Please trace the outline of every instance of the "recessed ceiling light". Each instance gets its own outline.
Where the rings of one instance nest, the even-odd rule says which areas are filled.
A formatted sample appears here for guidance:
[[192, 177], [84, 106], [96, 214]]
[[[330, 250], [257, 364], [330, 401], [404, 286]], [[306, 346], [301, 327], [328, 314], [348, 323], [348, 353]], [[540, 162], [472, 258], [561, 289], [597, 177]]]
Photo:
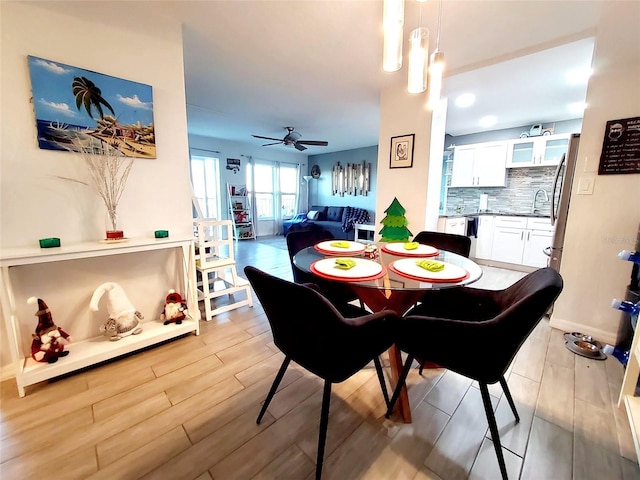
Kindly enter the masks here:
[[566, 79], [569, 84], [585, 84], [588, 80], [592, 73], [592, 69], [589, 67], [583, 67], [571, 70], [566, 74]]
[[455, 101], [455, 105], [461, 108], [465, 108], [470, 106], [474, 104], [476, 98], [474, 94], [470, 93], [466, 93], [458, 96]]
[[481, 118], [479, 124], [483, 127], [489, 127], [494, 126], [497, 122], [497, 117], [493, 115], [489, 115]]
[[576, 102], [569, 104], [568, 108], [571, 113], [576, 114], [582, 115], [583, 114], [586, 107], [586, 103], [584, 102]]

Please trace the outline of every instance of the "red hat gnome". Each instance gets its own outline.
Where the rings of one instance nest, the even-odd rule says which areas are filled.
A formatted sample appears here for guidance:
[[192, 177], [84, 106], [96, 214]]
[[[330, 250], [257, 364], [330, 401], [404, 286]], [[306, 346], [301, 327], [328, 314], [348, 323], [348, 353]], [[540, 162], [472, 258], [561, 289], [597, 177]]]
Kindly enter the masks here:
[[188, 314], [187, 305], [183, 300], [180, 294], [171, 289], [170, 289], [165, 301], [165, 306], [161, 315], [160, 319], [164, 321], [164, 325], [167, 325], [171, 323], [181, 324]]
[[30, 304], [38, 304], [38, 310], [35, 315], [38, 316], [38, 324], [34, 334], [32, 334], [33, 339], [31, 347], [31, 354], [33, 359], [39, 362], [54, 363], [61, 357], [67, 356], [69, 352], [64, 350], [64, 345], [68, 344], [71, 340], [70, 335], [54, 324], [50, 311], [46, 303], [41, 299], [34, 297], [30, 297], [26, 302]]

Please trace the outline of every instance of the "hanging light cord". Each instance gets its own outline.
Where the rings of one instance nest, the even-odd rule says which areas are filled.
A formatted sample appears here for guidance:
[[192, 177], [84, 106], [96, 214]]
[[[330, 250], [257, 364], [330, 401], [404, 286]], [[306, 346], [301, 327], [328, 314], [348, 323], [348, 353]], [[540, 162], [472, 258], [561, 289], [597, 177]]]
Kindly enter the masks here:
[[440, 34], [441, 28], [441, 24], [442, 4], [442, 0], [440, 0], [439, 3], [438, 27], [437, 30], [436, 47], [436, 51], [439, 51]]

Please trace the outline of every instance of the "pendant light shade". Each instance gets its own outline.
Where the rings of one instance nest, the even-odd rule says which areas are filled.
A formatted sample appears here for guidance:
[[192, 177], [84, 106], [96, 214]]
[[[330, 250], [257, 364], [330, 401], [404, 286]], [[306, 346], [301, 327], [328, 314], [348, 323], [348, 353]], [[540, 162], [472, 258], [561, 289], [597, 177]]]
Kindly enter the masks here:
[[383, 9], [383, 28], [384, 36], [383, 59], [383, 70], [390, 72], [399, 70], [402, 66], [402, 52], [403, 36], [404, 14], [404, 0], [384, 0]]
[[412, 31], [410, 37], [410, 50], [408, 64], [408, 93], [421, 93], [425, 91], [427, 86], [428, 47], [429, 39], [429, 31], [425, 28], [417, 28]]
[[429, 70], [429, 78], [430, 86], [428, 103], [428, 107], [432, 109], [440, 99], [442, 86], [442, 82], [444, 67], [444, 53], [437, 50], [431, 54]]

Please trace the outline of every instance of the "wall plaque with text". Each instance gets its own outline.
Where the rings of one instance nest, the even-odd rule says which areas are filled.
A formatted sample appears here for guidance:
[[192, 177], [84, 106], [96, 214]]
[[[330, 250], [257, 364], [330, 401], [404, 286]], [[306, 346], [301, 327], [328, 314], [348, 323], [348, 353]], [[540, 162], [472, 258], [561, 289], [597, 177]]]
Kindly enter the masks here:
[[608, 174], [619, 174], [640, 173], [640, 117], [635, 117], [624, 119], [607, 121], [606, 125], [598, 172], [599, 175]]

